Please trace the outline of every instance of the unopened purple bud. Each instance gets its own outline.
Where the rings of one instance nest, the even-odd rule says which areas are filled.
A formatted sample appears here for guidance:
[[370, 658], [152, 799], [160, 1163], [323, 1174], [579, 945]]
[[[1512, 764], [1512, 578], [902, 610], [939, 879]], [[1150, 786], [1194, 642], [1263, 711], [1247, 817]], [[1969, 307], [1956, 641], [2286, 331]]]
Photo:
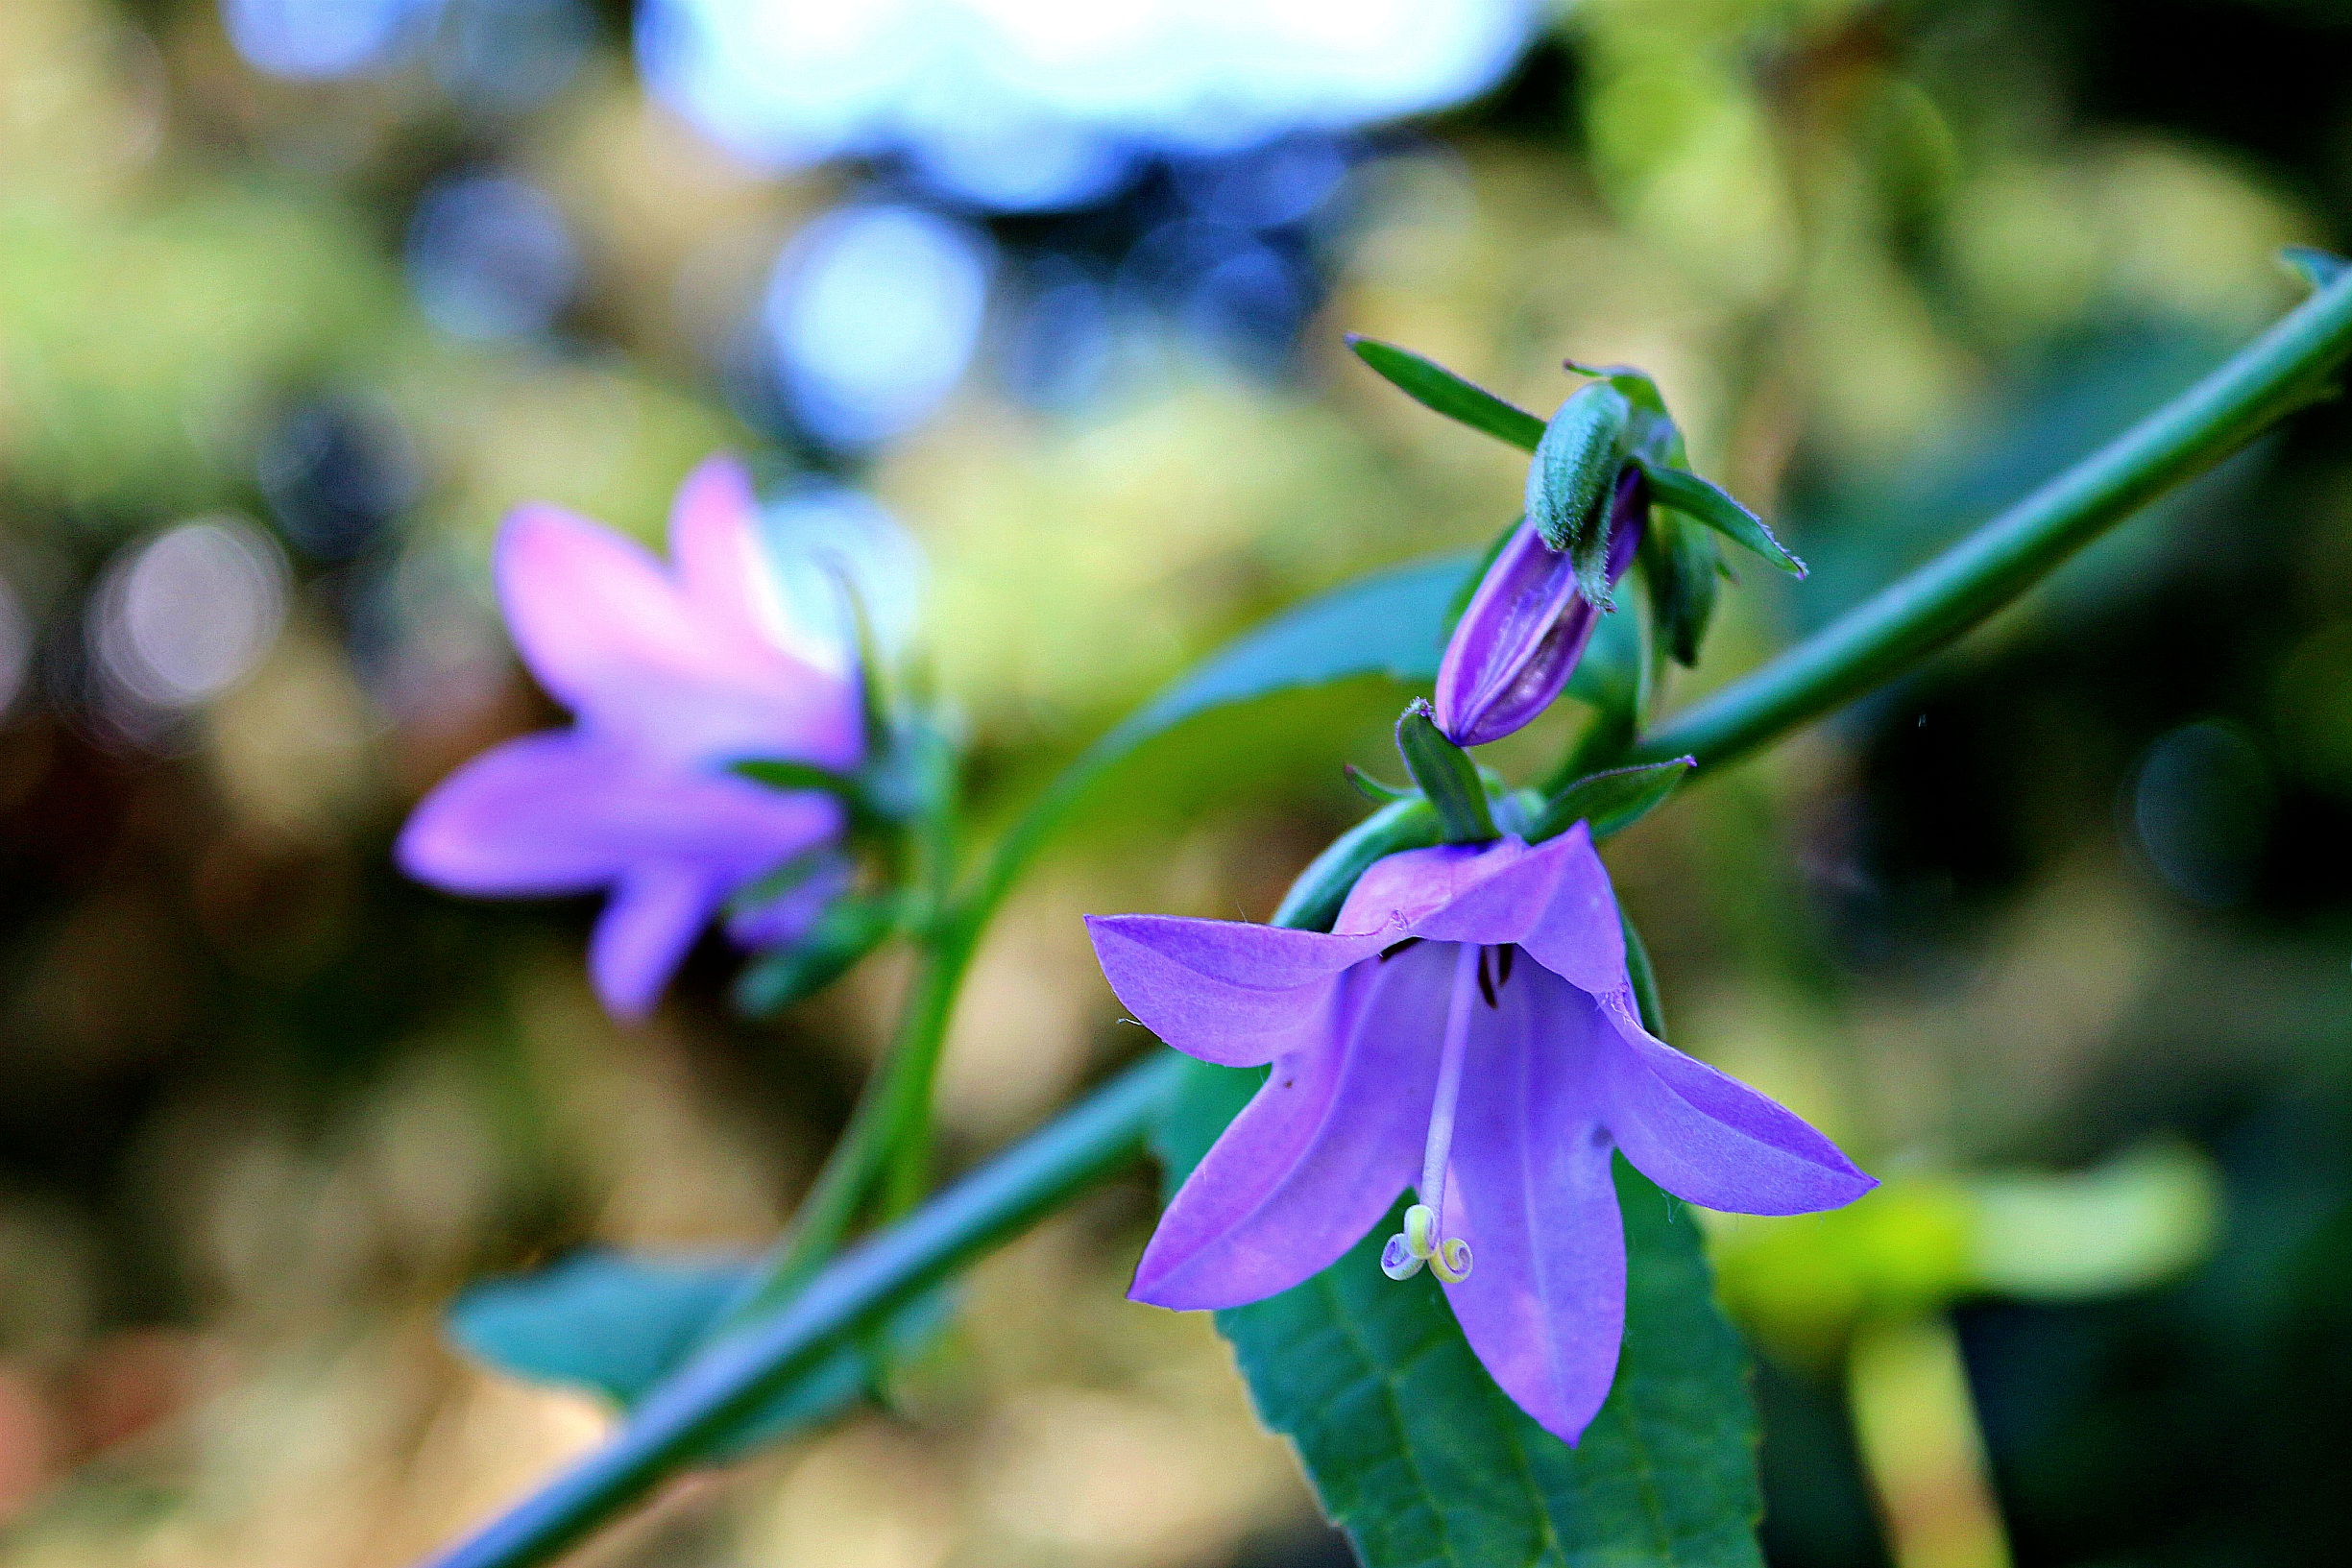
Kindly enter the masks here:
[[[1532, 523], [1522, 521], [1491, 563], [1452, 635], [1438, 672], [1434, 703], [1437, 728], [1459, 746], [1482, 745], [1515, 732], [1538, 716], [1563, 689], [1591, 636], [1600, 612], [1579, 592], [1570, 555], [1548, 546]], [[1640, 470], [1629, 466], [1617, 480], [1608, 520], [1607, 580], [1612, 587], [1628, 568], [1640, 541], [1649, 507]]]

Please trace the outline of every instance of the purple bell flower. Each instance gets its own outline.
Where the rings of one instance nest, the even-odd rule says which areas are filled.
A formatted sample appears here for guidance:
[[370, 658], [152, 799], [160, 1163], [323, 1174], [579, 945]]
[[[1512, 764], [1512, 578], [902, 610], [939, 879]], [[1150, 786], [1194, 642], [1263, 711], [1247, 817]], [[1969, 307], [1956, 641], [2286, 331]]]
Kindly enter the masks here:
[[1777, 1103], [1650, 1036], [1637, 1019], [1615, 898], [1583, 824], [1539, 846], [1516, 839], [1404, 852], [1380, 860], [1360, 879], [1329, 934], [1241, 923], [1139, 915], [1089, 919], [1098, 959], [1122, 1002], [1173, 1048], [1230, 1068], [1272, 1064], [1271, 1075], [1171, 1201], [1135, 1272], [1133, 1299], [1184, 1311], [1235, 1307], [1289, 1290], [1340, 1259], [1411, 1184], [1418, 1198], [1382, 1260], [1392, 1277], [1435, 1272], [1473, 1350], [1503, 1389], [1547, 1430], [1573, 1444], [1597, 1411], [1612, 1381], [1624, 1324], [1626, 1250], [1610, 1161], [1613, 1149], [1675, 1196], [1713, 1209], [1782, 1216], [1841, 1206], [1876, 1185], [1821, 1134]]
[[[1436, 684], [1434, 707], [1438, 728], [1455, 744], [1467, 747], [1497, 740], [1527, 725], [1552, 702], [1569, 679], [1603, 613], [1579, 592], [1571, 556], [1547, 545], [1532, 522], [1522, 520], [1491, 564], [1444, 650]], [[1639, 544], [1648, 510], [1647, 489], [1639, 470], [1629, 466], [1617, 481], [1610, 508], [1606, 572], [1612, 586], [1624, 576]]]
[[550, 506], [525, 506], [507, 519], [495, 546], [497, 593], [520, 654], [542, 687], [575, 713], [574, 726], [513, 739], [459, 767], [415, 808], [395, 850], [408, 875], [449, 891], [504, 897], [610, 891], [591, 944], [591, 970], [600, 998], [615, 1016], [633, 1021], [648, 1012], [697, 934], [732, 895], [792, 859], [812, 856], [812, 872], [780, 897], [731, 921], [730, 934], [748, 947], [783, 943], [799, 936], [848, 883], [847, 858], [825, 853], [845, 828], [840, 803], [821, 791], [777, 791], [728, 773], [730, 760], [780, 757], [846, 772], [861, 762], [865, 744], [855, 671], [812, 663], [809, 637], [791, 627], [757, 529], [758, 506], [743, 467], [724, 456], [705, 462], [680, 488], [670, 519], [671, 568], [618, 534]]

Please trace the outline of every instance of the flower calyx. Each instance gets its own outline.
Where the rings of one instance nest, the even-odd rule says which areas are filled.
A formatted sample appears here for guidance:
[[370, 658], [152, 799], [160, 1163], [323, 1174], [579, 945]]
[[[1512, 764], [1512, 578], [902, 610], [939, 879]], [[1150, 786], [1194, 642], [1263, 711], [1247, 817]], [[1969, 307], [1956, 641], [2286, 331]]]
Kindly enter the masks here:
[[1470, 756], [1440, 730], [1429, 701], [1417, 698], [1406, 710], [1395, 725], [1395, 743], [1409, 772], [1440, 820], [1442, 842], [1452, 844], [1483, 844], [1498, 836], [1484, 783]]

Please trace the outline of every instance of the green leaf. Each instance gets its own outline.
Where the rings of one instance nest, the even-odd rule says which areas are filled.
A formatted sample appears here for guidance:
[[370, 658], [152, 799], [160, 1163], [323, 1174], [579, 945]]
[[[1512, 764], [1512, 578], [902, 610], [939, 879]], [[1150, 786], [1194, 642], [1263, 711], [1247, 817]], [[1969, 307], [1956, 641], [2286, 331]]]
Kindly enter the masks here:
[[1378, 340], [1351, 334], [1346, 340], [1360, 359], [1413, 398], [1438, 413], [1532, 453], [1544, 435], [1544, 422], [1420, 355]]
[[1200, 713], [1284, 690], [1376, 673], [1406, 683], [1433, 680], [1441, 661], [1454, 594], [1474, 562], [1467, 554], [1452, 554], [1361, 577], [1297, 606], [1229, 643], [1099, 740], [1088, 761], [1097, 767]]
[[1441, 842], [1441, 826], [1436, 812], [1426, 800], [1418, 795], [1385, 806], [1326, 847], [1296, 880], [1271, 921], [1273, 925], [1328, 931], [1358, 877], [1378, 859], [1402, 850], [1433, 846]]
[[[650, 1259], [594, 1249], [573, 1255], [533, 1274], [482, 1282], [464, 1292], [449, 1311], [449, 1332], [467, 1352], [501, 1370], [525, 1380], [586, 1388], [629, 1410], [694, 1353], [763, 1271], [753, 1262], [729, 1258]], [[868, 1346], [854, 1344], [836, 1351], [739, 1423], [708, 1455], [715, 1460], [732, 1459], [842, 1411], [874, 1383], [878, 1369]], [[884, 1335], [889, 1355], [905, 1356], [932, 1337], [946, 1320], [949, 1298], [934, 1291], [903, 1309]]]
[[2291, 245], [2281, 250], [2280, 258], [2285, 265], [2301, 278], [2315, 291], [2325, 288], [2341, 277], [2352, 264], [2342, 257], [2314, 247]]
[[[1341, 1261], [1299, 1287], [1266, 1301], [1217, 1314], [1265, 1422], [1292, 1438], [1326, 1513], [1346, 1532], [1367, 1568], [1758, 1568], [1756, 1427], [1741, 1346], [1715, 1308], [1697, 1227], [1677, 1204], [1620, 1160], [1615, 1170], [1629, 1250], [1626, 1339], [1613, 1388], [1595, 1421], [1573, 1450], [1537, 1426], [1492, 1382], [1469, 1351], [1434, 1280], [1389, 1281], [1377, 1265], [1381, 1240], [1401, 1226], [1401, 1206]], [[1263, 1079], [1263, 1073], [1196, 1064], [1159, 1128], [1158, 1146], [1173, 1188]]]
[[1566, 831], [1578, 821], [1588, 821], [1595, 840], [1605, 838], [1631, 826], [1667, 799], [1679, 787], [1696, 762], [1688, 756], [1662, 762], [1619, 768], [1591, 774], [1574, 782], [1546, 804], [1530, 826], [1529, 841], [1540, 841]]
[[1779, 542], [1762, 520], [1718, 486], [1688, 470], [1638, 459], [1656, 503], [1709, 527], [1800, 579], [1807, 573], [1805, 564]]

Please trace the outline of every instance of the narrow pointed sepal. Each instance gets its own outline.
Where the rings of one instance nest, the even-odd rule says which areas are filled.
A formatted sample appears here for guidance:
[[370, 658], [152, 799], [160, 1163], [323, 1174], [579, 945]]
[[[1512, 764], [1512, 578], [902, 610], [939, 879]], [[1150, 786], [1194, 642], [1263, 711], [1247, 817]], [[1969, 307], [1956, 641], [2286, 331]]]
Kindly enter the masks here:
[[1374, 339], [1350, 333], [1346, 340], [1350, 350], [1367, 365], [1417, 401], [1442, 415], [1527, 451], [1535, 451], [1544, 433], [1544, 422], [1418, 353]]
[[1396, 745], [1408, 770], [1440, 817], [1444, 842], [1451, 844], [1480, 844], [1497, 837], [1483, 781], [1468, 755], [1439, 729], [1429, 702], [1417, 698], [1400, 717], [1395, 728]]
[[1695, 758], [1687, 756], [1662, 762], [1601, 771], [1579, 779], [1546, 802], [1531, 823], [1526, 836], [1532, 843], [1548, 839], [1581, 821], [1589, 823], [1595, 837], [1606, 837], [1635, 824], [1672, 795], [1695, 765]]
[[1805, 563], [1783, 545], [1761, 519], [1721, 488], [1690, 470], [1637, 457], [1656, 503], [1709, 527], [1799, 579], [1808, 572]]

